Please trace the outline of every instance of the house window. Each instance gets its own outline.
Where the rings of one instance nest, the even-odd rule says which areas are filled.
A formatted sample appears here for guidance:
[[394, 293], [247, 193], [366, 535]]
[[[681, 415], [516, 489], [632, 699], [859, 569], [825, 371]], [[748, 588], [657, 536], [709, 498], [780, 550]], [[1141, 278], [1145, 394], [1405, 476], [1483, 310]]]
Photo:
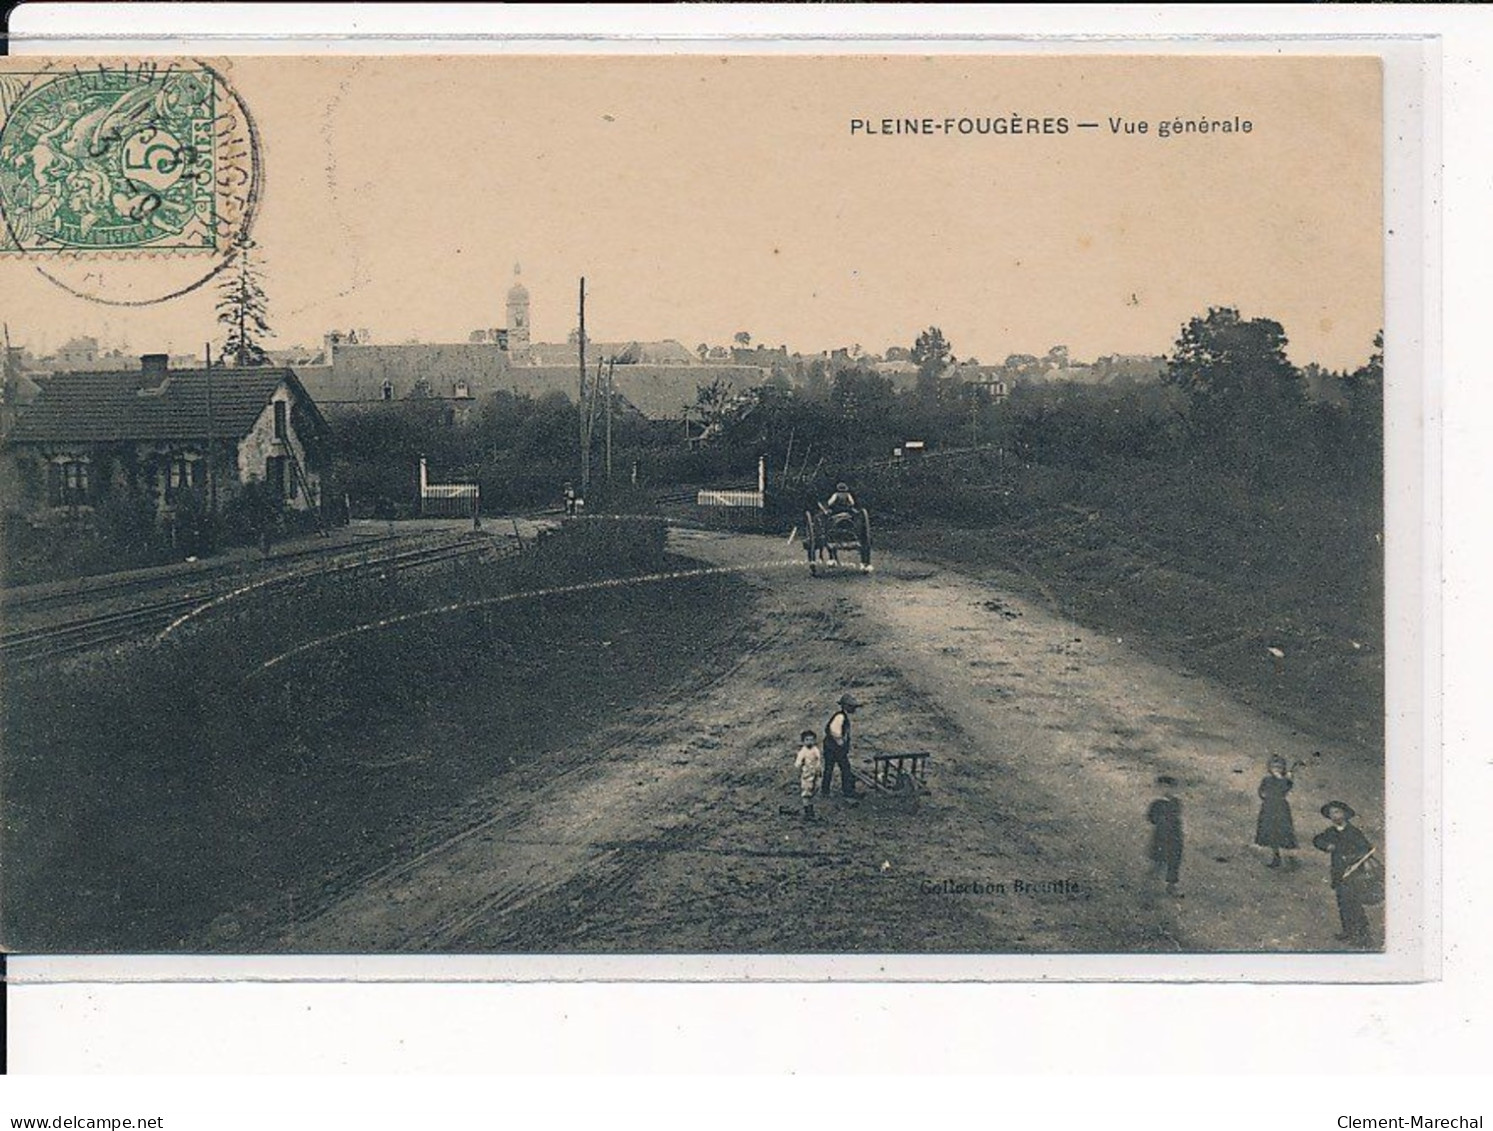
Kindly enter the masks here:
[[183, 489], [195, 489], [205, 486], [206, 466], [202, 460], [179, 455], [171, 458], [167, 472], [167, 499], [174, 499]]
[[86, 460], [72, 459], [49, 465], [49, 502], [55, 506], [79, 505], [86, 502], [89, 489], [89, 467]]
[[382, 386], [382, 399], [385, 401], [391, 401], [393, 398], [393, 385], [391, 381], [385, 380]]
[[278, 440], [285, 440], [287, 436], [287, 402], [277, 400], [273, 403], [274, 421], [274, 438]]

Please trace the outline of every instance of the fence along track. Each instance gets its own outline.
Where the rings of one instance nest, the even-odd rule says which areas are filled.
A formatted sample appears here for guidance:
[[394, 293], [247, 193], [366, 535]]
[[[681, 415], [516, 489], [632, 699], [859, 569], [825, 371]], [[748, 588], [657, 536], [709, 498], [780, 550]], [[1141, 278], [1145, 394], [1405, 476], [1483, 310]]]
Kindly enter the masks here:
[[313, 569], [279, 575], [229, 590], [200, 592], [54, 625], [0, 634], [0, 656], [6, 663], [43, 661], [78, 654], [156, 633], [159, 641], [168, 631], [240, 597], [310, 582], [334, 575], [387, 569], [404, 570], [430, 565], [476, 553], [493, 552], [504, 557], [517, 551], [486, 540], [477, 542], [465, 538], [461, 543], [423, 547], [370, 559], [332, 562]]
[[352, 574], [390, 568], [401, 570], [437, 563], [471, 554], [492, 551], [497, 559], [518, 553], [516, 546], [501, 547], [492, 541], [474, 542], [468, 538], [457, 543], [418, 548], [374, 559], [334, 562], [316, 569], [271, 577], [215, 595], [168, 623], [157, 636], [157, 642], [162, 642], [177, 629], [205, 614], [246, 596], [305, 583], [340, 574]]

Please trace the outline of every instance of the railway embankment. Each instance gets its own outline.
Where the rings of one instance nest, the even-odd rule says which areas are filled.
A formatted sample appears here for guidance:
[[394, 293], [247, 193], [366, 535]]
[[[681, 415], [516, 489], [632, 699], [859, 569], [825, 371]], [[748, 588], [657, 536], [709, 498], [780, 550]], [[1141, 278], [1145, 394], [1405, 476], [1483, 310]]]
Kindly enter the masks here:
[[666, 574], [683, 562], [668, 553], [663, 521], [594, 518], [527, 539], [523, 553], [466, 554], [413, 569], [357, 570], [244, 593], [153, 637], [46, 665], [18, 665], [5, 676], [3, 786], [8, 797], [3, 888], [11, 948], [34, 951], [237, 949], [254, 935], [240, 908], [271, 903], [290, 916], [412, 846], [476, 792], [507, 774], [543, 774], [547, 756], [564, 753], [601, 721], [645, 708], [658, 689], [689, 675], [731, 636], [748, 604], [737, 579], [687, 575], [663, 584], [627, 585], [625, 577]]

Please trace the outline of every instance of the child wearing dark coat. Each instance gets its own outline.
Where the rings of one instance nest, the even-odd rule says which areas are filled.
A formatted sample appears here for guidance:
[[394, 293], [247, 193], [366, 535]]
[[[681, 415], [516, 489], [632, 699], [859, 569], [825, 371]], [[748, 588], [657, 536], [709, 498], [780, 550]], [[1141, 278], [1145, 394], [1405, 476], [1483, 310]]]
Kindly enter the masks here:
[[[1275, 754], [1267, 761], [1267, 774], [1260, 783], [1257, 793], [1261, 801], [1255, 838], [1255, 845], [1272, 849], [1272, 858], [1267, 867], [1281, 867], [1283, 850], [1293, 853], [1298, 846], [1291, 809], [1287, 797], [1293, 786], [1291, 771], [1284, 757]], [[1293, 868], [1297, 862], [1293, 854], [1288, 860]]]
[[1337, 939], [1356, 947], [1368, 946], [1370, 941], [1370, 926], [1364, 904], [1364, 865], [1375, 849], [1360, 830], [1351, 823], [1357, 813], [1343, 801], [1330, 801], [1321, 808], [1322, 815], [1331, 822], [1330, 827], [1315, 836], [1313, 842], [1317, 849], [1330, 853], [1330, 882], [1336, 896], [1342, 930]]
[[1163, 796], [1150, 804], [1146, 818], [1153, 827], [1149, 856], [1156, 866], [1165, 868], [1167, 894], [1175, 898], [1183, 898], [1178, 888], [1183, 850], [1183, 833], [1181, 803], [1176, 794], [1177, 779], [1169, 776], [1157, 777]]

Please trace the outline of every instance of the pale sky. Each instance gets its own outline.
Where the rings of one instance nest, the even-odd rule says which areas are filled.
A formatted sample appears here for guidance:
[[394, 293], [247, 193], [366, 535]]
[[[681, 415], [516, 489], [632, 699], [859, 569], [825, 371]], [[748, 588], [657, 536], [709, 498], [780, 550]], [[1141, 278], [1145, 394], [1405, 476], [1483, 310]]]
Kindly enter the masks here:
[[[216, 59], [256, 118], [263, 140], [263, 201], [253, 234], [264, 252], [275, 346], [318, 343], [327, 328], [369, 327], [377, 341], [463, 341], [473, 328], [505, 325], [504, 299], [516, 261], [531, 292], [535, 340], [562, 340], [574, 325], [577, 278], [588, 277], [588, 330], [594, 338], [728, 343], [736, 331], [805, 352], [858, 343], [878, 353], [937, 323], [959, 356], [991, 361], [1064, 343], [1078, 360], [1112, 352], [1167, 352], [1185, 319], [1220, 304], [1283, 322], [1295, 361], [1351, 368], [1366, 359], [1382, 317], [1380, 69], [1373, 58], [1108, 57], [447, 57]], [[85, 332], [135, 352], [192, 351], [217, 335], [210, 288], [160, 305], [118, 309], [71, 297], [13, 256], [0, 260], [0, 288], [12, 340], [44, 351]], [[992, 117], [1068, 117], [1067, 135], [852, 136], [850, 119]], [[1250, 119], [1252, 132], [1157, 138], [1156, 120], [1176, 118]], [[1111, 134], [1110, 116], [1150, 120], [1148, 136]]]

